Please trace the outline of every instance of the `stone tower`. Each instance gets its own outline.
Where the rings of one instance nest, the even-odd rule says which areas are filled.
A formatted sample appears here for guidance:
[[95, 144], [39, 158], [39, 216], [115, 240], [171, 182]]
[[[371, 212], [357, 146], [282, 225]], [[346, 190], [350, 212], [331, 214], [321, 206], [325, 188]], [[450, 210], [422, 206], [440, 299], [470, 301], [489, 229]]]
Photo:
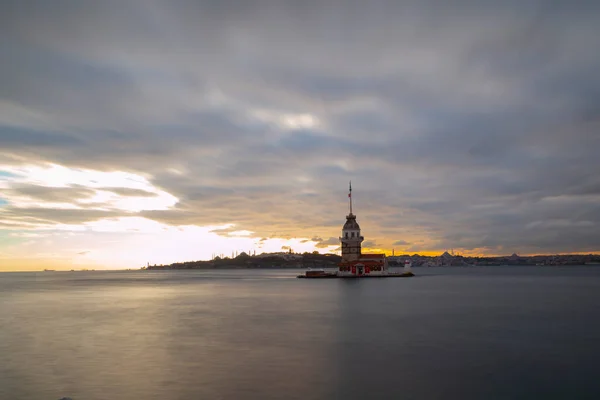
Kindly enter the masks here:
[[347, 261], [355, 261], [359, 259], [361, 255], [361, 244], [364, 239], [360, 232], [360, 227], [356, 221], [356, 217], [352, 212], [351, 182], [350, 184], [348, 198], [349, 196], [349, 213], [346, 217], [346, 221], [342, 230], [342, 236], [340, 237], [342, 254], [342, 262]]

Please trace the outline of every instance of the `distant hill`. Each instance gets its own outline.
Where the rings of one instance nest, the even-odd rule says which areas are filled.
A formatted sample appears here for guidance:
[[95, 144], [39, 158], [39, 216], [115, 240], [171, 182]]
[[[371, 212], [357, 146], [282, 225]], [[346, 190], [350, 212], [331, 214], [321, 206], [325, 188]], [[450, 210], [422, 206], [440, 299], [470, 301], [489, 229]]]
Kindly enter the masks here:
[[168, 265], [150, 265], [145, 269], [154, 270], [187, 269], [250, 269], [273, 268], [307, 268], [311, 267], [334, 268], [341, 260], [340, 256], [333, 254], [325, 254], [305, 253], [301, 254], [285, 253], [267, 253], [251, 256], [245, 253], [241, 254], [233, 258], [226, 257], [222, 258], [218, 257], [209, 261], [190, 261], [170, 264]]

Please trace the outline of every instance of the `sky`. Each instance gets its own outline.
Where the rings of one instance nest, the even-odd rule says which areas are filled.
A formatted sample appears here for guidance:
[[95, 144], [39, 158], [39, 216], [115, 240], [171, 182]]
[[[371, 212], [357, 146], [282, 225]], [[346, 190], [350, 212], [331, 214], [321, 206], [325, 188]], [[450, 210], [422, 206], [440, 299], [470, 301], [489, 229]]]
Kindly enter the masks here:
[[598, 47], [600, 4], [596, 1], [451, 1], [141, 0], [69, 1], [1, 0], [0, 11], [0, 271], [51, 268], [138, 268], [144, 265], [203, 259], [239, 251], [335, 251], [348, 208], [348, 182], [352, 179], [354, 210], [365, 236], [365, 251], [435, 254], [451, 249], [466, 255], [585, 253], [600, 251], [600, 58]]

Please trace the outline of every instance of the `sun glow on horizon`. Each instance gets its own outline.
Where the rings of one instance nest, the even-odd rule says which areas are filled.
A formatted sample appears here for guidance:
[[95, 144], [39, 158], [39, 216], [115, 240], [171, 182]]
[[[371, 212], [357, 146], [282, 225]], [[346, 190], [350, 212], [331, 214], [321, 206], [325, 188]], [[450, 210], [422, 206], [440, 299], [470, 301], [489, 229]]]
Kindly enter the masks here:
[[205, 227], [188, 225], [184, 226], [170, 226], [141, 218], [132, 217], [112, 220], [101, 220], [87, 225], [83, 231], [80, 227], [66, 232], [55, 232], [37, 233], [35, 237], [21, 237], [24, 241], [10, 247], [8, 257], [0, 257], [0, 271], [20, 269], [15, 262], [20, 256], [24, 264], [31, 265], [37, 260], [38, 269], [49, 263], [55, 268], [68, 270], [76, 266], [92, 266], [105, 269], [139, 268], [147, 264], [167, 264], [186, 261], [208, 260], [217, 255], [229, 256], [242, 251], [249, 253], [279, 252], [289, 248], [298, 253], [317, 251], [324, 253], [333, 251], [337, 246], [317, 247], [319, 243], [306, 238], [261, 238], [251, 234], [232, 236], [214, 232], [232, 225]]
[[208, 260], [217, 255], [227, 256], [242, 251], [250, 253], [277, 252], [290, 248], [297, 253], [317, 251], [324, 253], [333, 251], [337, 246], [317, 247], [320, 243], [307, 238], [262, 238], [249, 231], [222, 232], [234, 228], [233, 224], [203, 227], [192, 225], [171, 226], [142, 217], [119, 217], [102, 219], [77, 225], [61, 224], [29, 231], [12, 231], [8, 235], [13, 241], [0, 256], [0, 271], [41, 269], [48, 268], [67, 270], [78, 268], [116, 269], [129, 268], [139, 268], [147, 264], [167, 264], [186, 261]]
[[[0, 233], [6, 240], [0, 254], [0, 270], [41, 269], [47, 266], [58, 269], [71, 269], [75, 267], [118, 268], [139, 268], [147, 263], [162, 264], [194, 260], [207, 260], [218, 254], [229, 255], [236, 252], [277, 252], [290, 248], [297, 252], [315, 251], [326, 252], [333, 251], [337, 246], [321, 246], [319, 242], [304, 237], [291, 239], [278, 237], [262, 238], [249, 230], [235, 229], [236, 225], [231, 223], [214, 226], [201, 226], [188, 224], [171, 225], [141, 216], [138, 212], [148, 210], [168, 210], [179, 201], [176, 197], [154, 186], [147, 177], [121, 171], [102, 171], [66, 167], [55, 164], [0, 165], [3, 172], [0, 182], [3, 204], [9, 204], [12, 212], [0, 207], [0, 220], [4, 229]], [[52, 216], [53, 210], [102, 211], [118, 211], [124, 215], [71, 222], [43, 217], [22, 217], [18, 214], [21, 209], [40, 209]]]

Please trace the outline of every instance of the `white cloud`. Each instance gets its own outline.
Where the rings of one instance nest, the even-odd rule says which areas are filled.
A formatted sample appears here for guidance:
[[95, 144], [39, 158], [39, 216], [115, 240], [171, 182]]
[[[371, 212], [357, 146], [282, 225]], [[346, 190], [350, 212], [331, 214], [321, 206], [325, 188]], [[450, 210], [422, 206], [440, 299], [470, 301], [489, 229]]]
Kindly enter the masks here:
[[[175, 205], [178, 201], [176, 197], [163, 190], [158, 189], [149, 182], [147, 178], [137, 174], [120, 171], [99, 171], [95, 170], [70, 168], [55, 164], [46, 165], [0, 165], [0, 170], [10, 173], [11, 175], [0, 181], [0, 189], [4, 189], [2, 197], [14, 207], [19, 208], [78, 209], [107, 210], [119, 210], [129, 212], [137, 212], [147, 210], [166, 210]], [[44, 188], [49, 192], [57, 188], [89, 189], [93, 192], [92, 196], [80, 198], [73, 198], [63, 202], [48, 201], [44, 200]], [[20, 193], [16, 189], [24, 185], [38, 187], [38, 195], [34, 196]], [[134, 195], [120, 194], [122, 190]], [[135, 195], [140, 193], [147, 193], [148, 195]]]
[[319, 119], [309, 113], [288, 113], [269, 110], [254, 110], [250, 112], [251, 116], [263, 122], [274, 124], [278, 127], [285, 130], [289, 130], [312, 129], [318, 127], [320, 123]]
[[228, 233], [229, 236], [250, 236], [253, 232], [246, 230], [239, 230], [237, 231], [233, 231]]

